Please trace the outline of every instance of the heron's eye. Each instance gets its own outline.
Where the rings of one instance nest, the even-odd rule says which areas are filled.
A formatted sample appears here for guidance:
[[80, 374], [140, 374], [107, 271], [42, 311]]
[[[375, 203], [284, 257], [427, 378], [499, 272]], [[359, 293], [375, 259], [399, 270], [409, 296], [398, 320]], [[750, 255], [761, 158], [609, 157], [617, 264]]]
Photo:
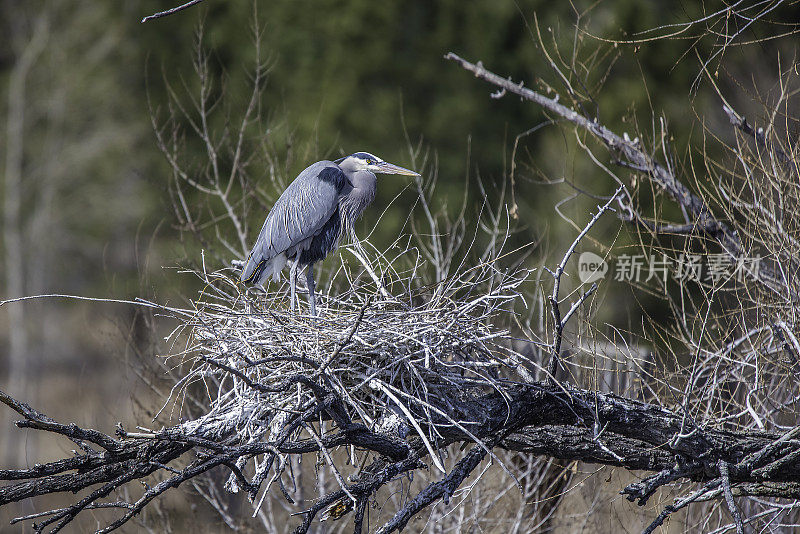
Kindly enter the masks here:
[[367, 164], [367, 165], [371, 165], [373, 164], [373, 160], [369, 159], [366, 160]]

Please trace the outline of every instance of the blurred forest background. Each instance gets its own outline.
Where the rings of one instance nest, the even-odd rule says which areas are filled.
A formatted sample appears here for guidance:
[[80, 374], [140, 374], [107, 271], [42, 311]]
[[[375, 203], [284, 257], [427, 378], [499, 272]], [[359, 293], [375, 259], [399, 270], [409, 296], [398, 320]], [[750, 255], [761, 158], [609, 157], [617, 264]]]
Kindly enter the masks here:
[[[652, 141], [660, 133], [659, 117], [668, 122], [673, 163], [692, 176], [708, 131], [728, 139], [734, 137], [711, 80], [741, 114], [758, 120], [765, 104], [780, 89], [778, 74], [796, 72], [797, 37], [767, 38], [792, 29], [799, 19], [795, 2], [781, 3], [767, 18], [744, 29], [737, 45], [724, 48], [702, 23], [678, 27], [725, 7], [721, 2], [499, 0], [490, 2], [422, 1], [207, 1], [189, 10], [142, 24], [142, 17], [173, 6], [162, 0], [120, 0], [113, 2], [0, 0], [0, 190], [2, 213], [0, 298], [53, 293], [126, 300], [138, 297], [182, 304], [199, 290], [197, 279], [180, 273], [181, 267], [199, 264], [202, 250], [215, 269], [236, 256], [217, 244], [199, 241], [176, 206], [172, 169], [153, 133], [174, 121], [190, 127], [176, 105], [189, 106], [201, 83], [195, 70], [199, 48], [208, 55], [212, 128], [221, 131], [240, 120], [250, 101], [255, 71], [264, 63], [265, 86], [256, 104], [260, 116], [244, 139], [249, 183], [275, 198], [272, 176], [285, 183], [311, 162], [365, 149], [399, 165], [423, 167], [428, 178], [436, 174], [435, 208], [457, 211], [467, 188], [467, 218], [479, 211], [481, 186], [494, 201], [505, 192], [514, 220], [514, 241], [539, 243], [528, 262], [537, 267], [560, 255], [576, 234], [568, 219], [586, 214], [598, 201], [574, 194], [611, 195], [614, 183], [539, 109], [512, 97], [490, 98], [491, 89], [442, 58], [449, 50], [544, 92], [566, 90], [550, 61], [571, 66], [589, 116], [597, 115], [607, 127]], [[0, 309], [0, 387], [57, 419], [106, 430], [119, 420], [130, 424], [153, 404], [138, 375], [137, 358], [154, 356], [161, 333], [171, 325], [153, 324], [132, 305], [51, 298], [3, 305]], [[415, 185], [398, 177], [383, 177], [374, 206], [363, 216], [363, 236], [381, 219], [370, 240], [377, 245], [394, 240], [418, 205]], [[648, 291], [615, 281], [602, 288], [604, 320], [635, 330], [642, 321], [637, 305], [655, 322], [666, 310]], [[49, 455], [35, 435], [13, 429], [11, 412], [0, 411], [0, 459], [6, 468]], [[210, 165], [206, 148], [196, 136], [177, 139], [190, 172], [203, 173]], [[617, 220], [599, 225], [617, 254], [636, 241]], [[247, 228], [248, 244], [254, 239], [269, 205], [253, 201]], [[12, 515], [0, 509], [0, 532]], [[700, 58], [713, 58], [705, 74]]]

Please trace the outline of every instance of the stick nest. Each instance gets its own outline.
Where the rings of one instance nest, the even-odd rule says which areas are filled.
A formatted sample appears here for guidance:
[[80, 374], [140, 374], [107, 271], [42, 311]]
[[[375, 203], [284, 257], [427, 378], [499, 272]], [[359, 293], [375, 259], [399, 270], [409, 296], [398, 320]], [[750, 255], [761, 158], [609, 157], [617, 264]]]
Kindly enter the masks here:
[[[524, 270], [501, 271], [490, 261], [455, 276], [426, 286], [415, 284], [413, 268], [406, 277], [392, 269], [364, 261], [365, 255], [355, 254], [363, 262], [358, 273], [343, 267], [349, 289], [336, 295], [331, 291], [318, 297], [320, 317], [290, 312], [286, 288], [245, 289], [230, 270], [199, 274], [207, 285], [201, 299], [193, 303], [194, 310], [181, 310], [181, 332], [187, 341], [186, 349], [168, 358], [180, 357], [191, 368], [172, 390], [176, 402], [188, 385], [202, 383], [208, 399], [207, 411], [182, 424], [185, 434], [239, 444], [264, 441], [276, 442], [292, 433], [286, 423], [313, 406], [324, 406], [328, 395], [341, 402], [346, 419], [365, 425], [370, 431], [402, 437], [415, 430], [433, 456], [439, 425], [454, 425], [463, 430], [464, 420], [455, 419], [439, 407], [450, 405], [447, 401], [492, 390], [519, 371], [520, 355], [510, 349], [508, 324], [515, 301], [522, 298], [519, 289], [530, 273]], [[234, 476], [229, 482], [230, 489], [237, 490]]]

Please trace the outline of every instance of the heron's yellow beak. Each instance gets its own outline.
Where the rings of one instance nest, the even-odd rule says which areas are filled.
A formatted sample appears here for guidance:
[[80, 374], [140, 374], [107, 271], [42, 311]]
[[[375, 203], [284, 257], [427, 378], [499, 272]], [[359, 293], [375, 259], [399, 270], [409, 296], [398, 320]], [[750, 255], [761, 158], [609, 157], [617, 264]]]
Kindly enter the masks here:
[[376, 164], [377, 168], [373, 172], [381, 173], [386, 174], [393, 174], [415, 176], [420, 176], [420, 174], [416, 172], [393, 164], [386, 162], [380, 162]]

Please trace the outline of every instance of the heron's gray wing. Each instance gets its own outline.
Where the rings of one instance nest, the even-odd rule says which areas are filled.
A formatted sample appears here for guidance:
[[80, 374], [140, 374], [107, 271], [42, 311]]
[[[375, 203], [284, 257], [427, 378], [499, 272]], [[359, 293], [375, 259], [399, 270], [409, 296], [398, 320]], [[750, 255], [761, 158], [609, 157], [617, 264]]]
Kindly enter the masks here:
[[244, 268], [241, 278], [246, 281], [250, 280], [258, 266], [300, 244], [305, 240], [316, 235], [335, 212], [337, 207], [340, 193], [347, 182], [347, 178], [337, 164], [329, 161], [321, 161], [310, 166], [300, 173], [281, 195], [269, 213]]

